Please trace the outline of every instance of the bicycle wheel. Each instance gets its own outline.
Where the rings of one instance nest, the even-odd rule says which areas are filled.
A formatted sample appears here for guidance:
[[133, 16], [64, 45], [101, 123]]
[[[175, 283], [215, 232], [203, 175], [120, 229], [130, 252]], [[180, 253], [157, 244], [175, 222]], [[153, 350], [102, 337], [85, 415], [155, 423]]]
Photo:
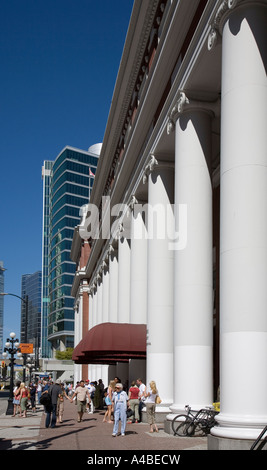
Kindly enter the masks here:
[[195, 422], [194, 429], [194, 435], [198, 437], [205, 436], [207, 433], [208, 428], [207, 421], [203, 419], [200, 420]]
[[192, 436], [195, 434], [195, 429], [196, 431], [197, 423], [193, 420], [195, 419], [191, 419], [189, 423], [188, 424], [186, 432], [187, 432], [187, 436], [191, 437]]
[[172, 428], [174, 435], [179, 435], [177, 436], [183, 437], [187, 436], [187, 430], [189, 426], [190, 426], [192, 422], [192, 418], [190, 416], [182, 414], [183, 415], [178, 415], [173, 419], [172, 424]]

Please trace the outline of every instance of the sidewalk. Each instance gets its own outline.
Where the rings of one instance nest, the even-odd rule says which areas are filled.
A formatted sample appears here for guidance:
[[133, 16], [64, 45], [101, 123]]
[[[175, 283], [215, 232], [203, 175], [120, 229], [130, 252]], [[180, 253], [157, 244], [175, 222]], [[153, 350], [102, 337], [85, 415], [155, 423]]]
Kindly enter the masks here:
[[159, 433], [149, 433], [149, 425], [144, 423], [134, 424], [127, 424], [126, 429], [126, 435], [114, 437], [112, 435], [113, 424], [103, 423], [104, 410], [97, 411], [93, 414], [84, 414], [82, 423], [77, 423], [76, 405], [65, 399], [64, 406], [64, 410], [63, 423], [58, 425], [54, 428], [45, 428], [45, 417], [42, 406], [38, 406], [35, 415], [29, 410], [27, 418], [13, 417], [4, 414], [0, 415], [0, 450], [36, 450], [40, 451], [49, 450], [59, 450], [64, 451], [68, 450], [91, 451], [130, 451], [135, 450], [139, 451], [146, 450], [156, 451], [165, 450], [175, 451], [184, 450], [207, 450], [207, 438], [185, 438], [175, 437], [164, 432], [164, 425], [159, 425]]

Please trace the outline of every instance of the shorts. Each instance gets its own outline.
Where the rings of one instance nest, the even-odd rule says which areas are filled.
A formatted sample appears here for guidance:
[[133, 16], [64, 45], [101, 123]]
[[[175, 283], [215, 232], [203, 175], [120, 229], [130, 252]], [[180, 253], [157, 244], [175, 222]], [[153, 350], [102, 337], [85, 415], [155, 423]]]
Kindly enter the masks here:
[[105, 404], [108, 405], [112, 405], [112, 404], [111, 400], [109, 396], [106, 396], [105, 399]]
[[78, 414], [80, 412], [85, 412], [86, 410], [86, 401], [79, 401], [77, 398], [77, 410]]

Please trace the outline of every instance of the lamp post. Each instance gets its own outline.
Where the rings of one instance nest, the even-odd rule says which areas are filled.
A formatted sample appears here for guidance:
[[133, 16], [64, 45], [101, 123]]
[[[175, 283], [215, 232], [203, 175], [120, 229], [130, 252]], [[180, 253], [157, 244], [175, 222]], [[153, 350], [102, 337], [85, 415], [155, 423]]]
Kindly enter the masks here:
[[35, 367], [34, 360], [32, 357], [28, 357], [27, 360], [27, 366], [29, 369], [29, 383], [31, 383], [32, 377], [32, 372], [35, 371]]
[[8, 406], [6, 412], [7, 415], [13, 414], [13, 399], [14, 377], [14, 368], [15, 354], [19, 353], [18, 354], [19, 358], [22, 355], [20, 351], [19, 344], [20, 344], [18, 339], [15, 339], [16, 335], [13, 331], [12, 333], [11, 331], [10, 336], [11, 339], [7, 338], [3, 354], [3, 357], [6, 358], [8, 357], [8, 352], [10, 355], [10, 392], [8, 402]]
[[[28, 297], [26, 294], [25, 298], [23, 298], [15, 294], [11, 293], [0, 293], [1, 296], [5, 296], [7, 295], [19, 298], [19, 299], [25, 303], [25, 330], [24, 337], [25, 335], [24, 341], [27, 342], [27, 338], [28, 330], [27, 332], [28, 322]], [[25, 382], [26, 359], [26, 355], [24, 355], [23, 358], [23, 362], [24, 366], [23, 371], [23, 381]]]

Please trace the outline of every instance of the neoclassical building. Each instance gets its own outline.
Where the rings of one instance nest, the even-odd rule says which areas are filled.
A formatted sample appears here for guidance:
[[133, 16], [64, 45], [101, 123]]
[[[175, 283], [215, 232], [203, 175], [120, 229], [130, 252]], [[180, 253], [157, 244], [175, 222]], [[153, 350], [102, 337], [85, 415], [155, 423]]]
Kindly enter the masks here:
[[77, 380], [86, 373], [93, 381], [101, 378], [106, 382], [117, 374], [125, 381], [141, 376], [146, 383], [155, 379], [163, 401], [160, 408], [167, 423], [188, 404], [195, 410], [212, 404], [220, 396], [220, 412], [209, 442], [218, 449], [222, 442], [255, 439], [267, 422], [267, 288], [267, 161], [266, 36], [267, 2], [263, 0], [135, 0], [116, 83], [91, 197], [80, 225], [76, 227], [72, 247], [72, 258], [78, 265], [71, 293], [76, 299], [75, 324], [75, 376]]

